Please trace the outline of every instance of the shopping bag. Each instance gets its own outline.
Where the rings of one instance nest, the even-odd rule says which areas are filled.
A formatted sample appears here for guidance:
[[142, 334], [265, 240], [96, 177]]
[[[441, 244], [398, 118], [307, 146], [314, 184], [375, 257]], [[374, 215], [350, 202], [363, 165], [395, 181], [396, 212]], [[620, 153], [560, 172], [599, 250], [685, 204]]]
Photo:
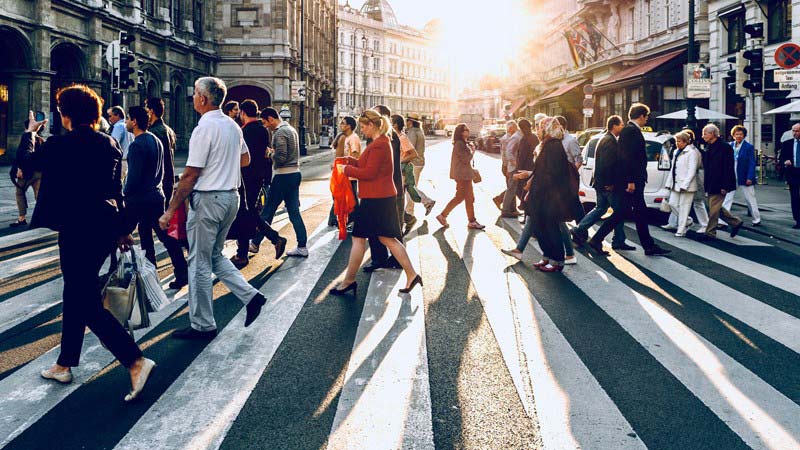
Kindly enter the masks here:
[[162, 309], [172, 302], [167, 296], [162, 287], [157, 270], [153, 263], [145, 257], [144, 252], [135, 252], [137, 265], [139, 269], [139, 273], [140, 285], [147, 300], [151, 311], [158, 311]]
[[186, 223], [187, 221], [187, 211], [185, 203], [184, 201], [173, 215], [170, 221], [167, 234], [174, 239], [179, 240], [183, 240], [187, 239]]
[[130, 334], [135, 330], [150, 327], [150, 322], [147, 310], [148, 301], [142, 284], [141, 275], [138, 268], [136, 252], [133, 248], [128, 252], [118, 252], [118, 263], [117, 270], [111, 274], [103, 289], [103, 305], [122, 325]]

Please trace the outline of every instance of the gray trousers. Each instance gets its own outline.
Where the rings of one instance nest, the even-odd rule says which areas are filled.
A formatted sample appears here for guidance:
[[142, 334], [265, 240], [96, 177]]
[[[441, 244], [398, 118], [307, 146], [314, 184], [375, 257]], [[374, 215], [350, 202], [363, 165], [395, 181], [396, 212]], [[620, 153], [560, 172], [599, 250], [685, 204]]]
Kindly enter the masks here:
[[502, 205], [502, 214], [509, 214], [517, 212], [517, 192], [518, 180], [514, 179], [512, 173], [509, 173], [506, 180], [507, 182], [507, 190], [506, 190]]
[[189, 317], [192, 328], [199, 331], [208, 331], [216, 329], [213, 310], [212, 273], [216, 275], [233, 294], [246, 305], [258, 292], [244, 277], [231, 261], [222, 254], [227, 234], [237, 214], [239, 203], [238, 191], [222, 191], [202, 192], [194, 191], [190, 198], [190, 207], [187, 220], [187, 236], [189, 244], [188, 269], [189, 293]]

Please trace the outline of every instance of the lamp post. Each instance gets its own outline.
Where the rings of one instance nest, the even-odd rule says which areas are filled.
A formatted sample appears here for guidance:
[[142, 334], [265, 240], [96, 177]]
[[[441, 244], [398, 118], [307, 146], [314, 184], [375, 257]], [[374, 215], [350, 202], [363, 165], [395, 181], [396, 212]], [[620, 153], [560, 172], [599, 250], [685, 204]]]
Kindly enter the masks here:
[[[697, 62], [695, 35], [695, 0], [689, 0], [688, 31], [687, 63], [690, 65]], [[696, 128], [697, 124], [695, 105], [695, 100], [687, 98], [687, 121], [686, 126], [694, 132]], [[684, 72], [684, 77], [687, 77]]]
[[[300, 79], [304, 85], [305, 79], [304, 57], [305, 55], [304, 41], [305, 19], [305, 0], [300, 0], [301, 12], [300, 16], [301, 20], [300, 29]], [[300, 104], [299, 117], [299, 137], [300, 155], [307, 155], [305, 121], [305, 99], [304, 97]], [[306, 88], [306, 93], [309, 91]]]

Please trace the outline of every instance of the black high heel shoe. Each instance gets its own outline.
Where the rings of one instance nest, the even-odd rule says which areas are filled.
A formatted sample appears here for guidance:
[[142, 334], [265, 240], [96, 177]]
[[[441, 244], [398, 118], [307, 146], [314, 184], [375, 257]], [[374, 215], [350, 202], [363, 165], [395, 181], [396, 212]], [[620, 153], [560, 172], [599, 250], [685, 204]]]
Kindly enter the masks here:
[[354, 281], [342, 289], [334, 288], [330, 289], [329, 293], [332, 295], [336, 295], [339, 296], [347, 294], [349, 291], [353, 291], [353, 295], [357, 297], [357, 283], [358, 282]]
[[399, 293], [404, 293], [402, 294], [410, 293], [410, 291], [414, 289], [414, 288], [418, 283], [420, 286], [424, 286], [421, 276], [418, 273], [413, 280], [408, 288], [405, 288], [399, 289]]

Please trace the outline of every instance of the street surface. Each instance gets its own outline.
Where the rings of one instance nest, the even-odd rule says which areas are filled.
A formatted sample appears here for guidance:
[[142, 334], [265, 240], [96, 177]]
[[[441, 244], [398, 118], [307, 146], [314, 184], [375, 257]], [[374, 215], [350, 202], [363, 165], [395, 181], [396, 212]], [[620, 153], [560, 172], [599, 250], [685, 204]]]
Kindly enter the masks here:
[[[424, 287], [402, 298], [396, 292], [406, 281], [400, 270], [359, 273], [357, 296], [332, 297], [326, 293], [345, 272], [351, 240], [337, 241], [337, 231], [325, 225], [331, 201], [327, 184], [332, 155], [302, 165], [301, 205], [310, 237], [310, 258], [276, 260], [267, 242], [242, 273], [269, 298], [260, 318], [245, 330], [243, 305], [220, 283], [214, 289], [219, 336], [211, 342], [173, 341], [169, 333], [188, 324], [185, 290], [168, 292], [179, 300], [152, 316], [152, 328], [136, 333], [145, 355], [159, 363], [141, 396], [133, 405], [122, 402], [129, 385], [128, 374], [89, 332], [73, 384], [64, 386], [38, 378], [39, 371], [51, 365], [58, 354], [61, 288], [55, 235], [41, 229], [0, 237], [0, 448], [9, 449], [451, 449], [800, 449], [800, 272], [796, 245], [745, 229], [733, 240], [723, 230], [717, 242], [703, 243], [652, 227], [653, 238], [673, 252], [667, 257], [645, 257], [630, 223], [628, 239], [640, 249], [603, 258], [579, 248], [578, 263], [559, 274], [540, 273], [530, 266], [539, 259], [538, 245], [532, 240], [521, 263], [499, 251], [511, 247], [522, 229], [517, 220], [502, 219], [490, 198], [502, 189], [497, 155], [475, 155], [485, 182], [476, 185], [476, 215], [486, 232], [467, 231], [463, 205], [450, 214], [450, 229], [443, 229], [434, 218], [455, 192], [448, 176], [451, 144], [441, 139], [429, 142], [421, 188], [438, 202], [432, 214], [423, 220], [423, 208], [417, 207], [418, 223], [405, 240], [412, 260], [424, 279]], [[159, 247], [159, 270], [166, 286], [173, 270], [163, 247]], [[273, 224], [291, 242], [295, 236], [284, 211]]]

